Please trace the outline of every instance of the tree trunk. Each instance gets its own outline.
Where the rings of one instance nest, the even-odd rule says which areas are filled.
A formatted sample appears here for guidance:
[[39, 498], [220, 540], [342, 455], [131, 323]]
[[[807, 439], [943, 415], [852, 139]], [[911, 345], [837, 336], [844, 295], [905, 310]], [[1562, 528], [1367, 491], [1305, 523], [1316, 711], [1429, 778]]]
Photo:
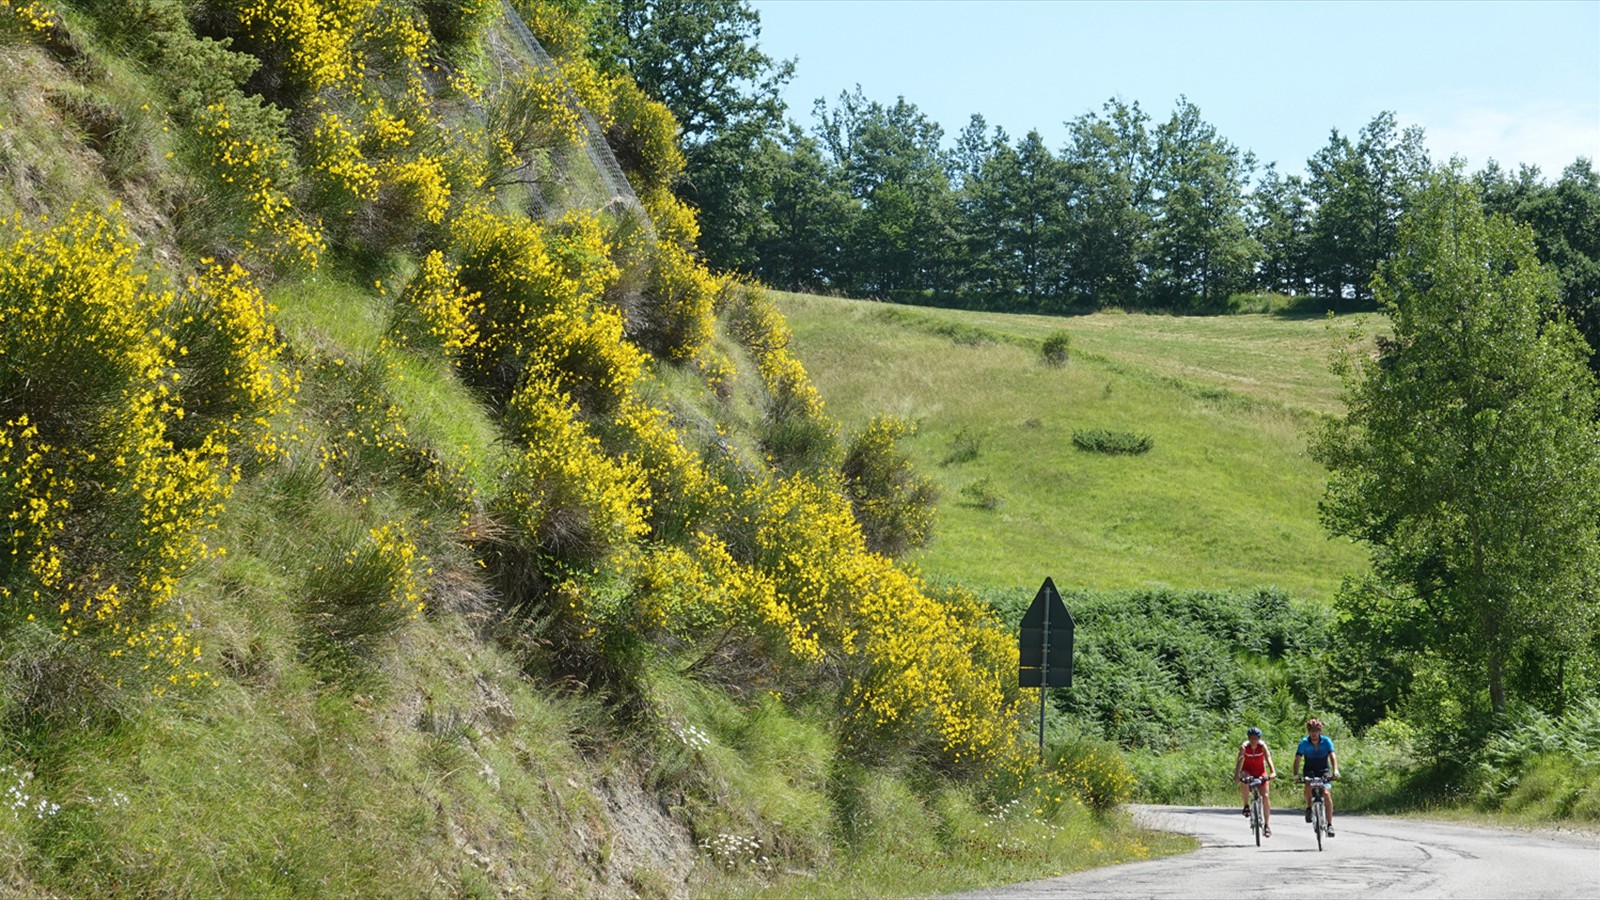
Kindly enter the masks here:
[[1504, 683], [1504, 655], [1498, 636], [1499, 624], [1496, 616], [1491, 612], [1486, 615], [1487, 659], [1489, 686], [1492, 712], [1496, 719], [1502, 718], [1506, 710], [1506, 697]]

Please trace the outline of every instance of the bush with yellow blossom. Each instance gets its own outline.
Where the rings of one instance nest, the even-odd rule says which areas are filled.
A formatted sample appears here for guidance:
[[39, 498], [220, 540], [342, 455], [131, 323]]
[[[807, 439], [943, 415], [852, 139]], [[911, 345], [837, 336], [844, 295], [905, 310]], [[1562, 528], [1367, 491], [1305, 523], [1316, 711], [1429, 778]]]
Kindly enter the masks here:
[[277, 344], [262, 323], [260, 298], [236, 270], [215, 268], [187, 286], [182, 298], [134, 266], [135, 248], [123, 228], [101, 214], [79, 213], [57, 226], [36, 230], [14, 218], [0, 236], [0, 447], [0, 513], [9, 522], [0, 556], [0, 628], [48, 624], [62, 641], [94, 649], [109, 661], [106, 671], [152, 684], [158, 691], [207, 677], [185, 614], [170, 603], [186, 569], [222, 548], [208, 546], [207, 535], [215, 528], [234, 477], [232, 449], [243, 443], [271, 447], [267, 418], [286, 401], [294, 385], [275, 370]]

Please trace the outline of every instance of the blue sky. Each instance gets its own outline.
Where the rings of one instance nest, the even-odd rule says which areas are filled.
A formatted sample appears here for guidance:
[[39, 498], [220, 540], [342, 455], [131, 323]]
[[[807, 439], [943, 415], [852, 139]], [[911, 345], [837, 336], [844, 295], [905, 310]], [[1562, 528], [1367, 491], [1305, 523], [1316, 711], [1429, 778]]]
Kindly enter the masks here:
[[1600, 162], [1600, 2], [1046, 2], [929, 0], [751, 0], [762, 19], [761, 48], [775, 58], [798, 57], [796, 76], [785, 92], [791, 117], [810, 128], [812, 101], [861, 85], [868, 98], [889, 102], [902, 95], [945, 128], [948, 142], [975, 111], [1016, 137], [1036, 128], [1055, 150], [1065, 141], [1063, 123], [1114, 96], [1139, 103], [1156, 120], [1165, 119], [1182, 93], [1225, 138], [1287, 172], [1298, 172], [1334, 129], [1352, 135], [1381, 110], [1394, 110], [1402, 124], [1424, 126], [1434, 159], [1463, 155], [1474, 170], [1493, 156], [1503, 164], [1529, 161], [1552, 177], [1580, 154]]

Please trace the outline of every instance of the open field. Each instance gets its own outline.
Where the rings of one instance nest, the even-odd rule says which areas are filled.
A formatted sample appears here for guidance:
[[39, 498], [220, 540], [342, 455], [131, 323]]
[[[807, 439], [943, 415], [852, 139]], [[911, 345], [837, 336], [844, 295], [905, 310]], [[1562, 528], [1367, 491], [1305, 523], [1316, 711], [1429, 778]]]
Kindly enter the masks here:
[[[778, 300], [794, 332], [794, 346], [835, 414], [852, 431], [880, 412], [910, 418], [920, 429], [907, 445], [916, 463], [943, 489], [938, 533], [916, 559], [927, 574], [995, 588], [1034, 585], [1050, 574], [1064, 585], [1103, 589], [1166, 585], [1179, 588], [1276, 586], [1305, 598], [1327, 598], [1343, 578], [1365, 567], [1365, 551], [1350, 542], [1328, 538], [1316, 517], [1324, 473], [1306, 452], [1309, 430], [1338, 407], [1338, 385], [1326, 362], [1346, 323], [1258, 316], [1190, 318], [1111, 314], [1065, 318], [930, 309], [781, 293]], [[1144, 455], [1105, 455], [1075, 450], [1072, 433], [1090, 428], [1149, 434], [1154, 447]], [[1059, 369], [1044, 364], [1038, 346], [1057, 329], [1071, 334], [1071, 361]]]

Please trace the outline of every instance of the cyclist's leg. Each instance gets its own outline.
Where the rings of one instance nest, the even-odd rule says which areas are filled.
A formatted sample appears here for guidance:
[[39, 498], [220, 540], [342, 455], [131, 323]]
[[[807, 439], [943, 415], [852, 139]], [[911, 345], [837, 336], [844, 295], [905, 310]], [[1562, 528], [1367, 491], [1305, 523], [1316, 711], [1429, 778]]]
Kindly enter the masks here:
[[1249, 786], [1241, 778], [1238, 782], [1238, 786], [1241, 792], [1242, 804], [1248, 811], [1249, 797]]
[[1270, 781], [1263, 781], [1260, 786], [1260, 790], [1263, 812], [1263, 816], [1264, 824], [1270, 825], [1271, 810], [1270, 793]]
[[1334, 809], [1331, 792], [1331, 784], [1324, 787], [1323, 792], [1326, 822], [1331, 830], [1333, 822], [1333, 815]]

